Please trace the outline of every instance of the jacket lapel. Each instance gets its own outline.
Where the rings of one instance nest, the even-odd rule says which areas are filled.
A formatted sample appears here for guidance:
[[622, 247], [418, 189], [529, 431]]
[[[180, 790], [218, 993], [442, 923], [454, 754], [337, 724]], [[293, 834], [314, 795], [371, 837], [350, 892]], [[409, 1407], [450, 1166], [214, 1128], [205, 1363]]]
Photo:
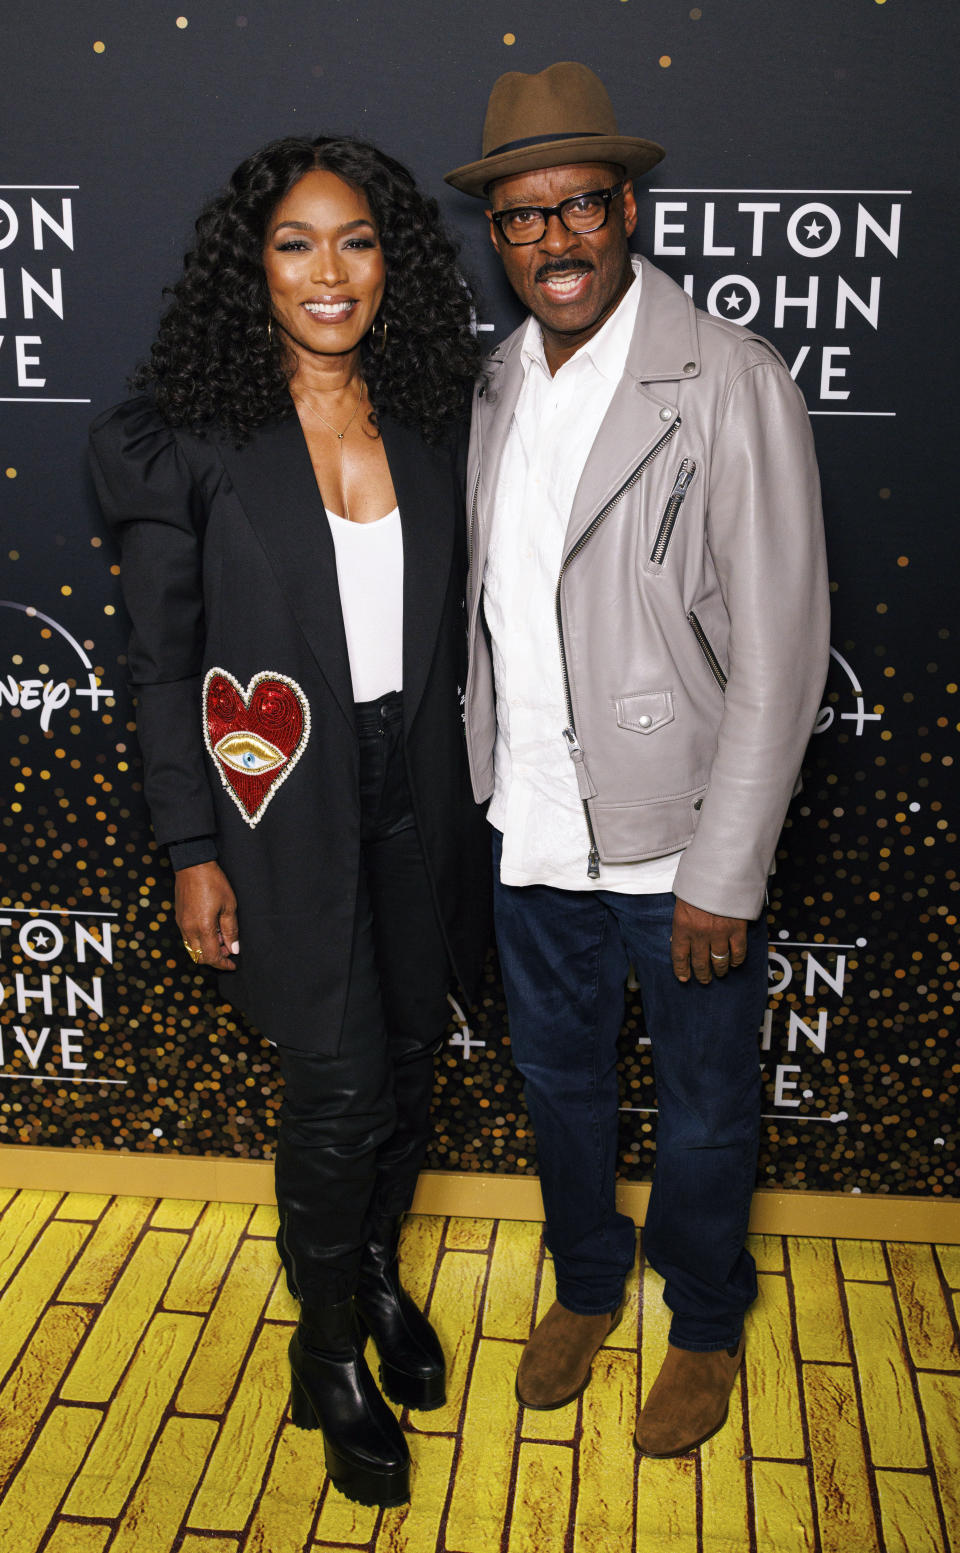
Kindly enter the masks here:
[[409, 730], [420, 704], [436, 646], [451, 567], [455, 524], [461, 520], [456, 485], [452, 476], [449, 452], [427, 446], [417, 432], [381, 415], [381, 431], [400, 512], [404, 559], [403, 605], [403, 697], [405, 729]]
[[475, 403], [467, 498], [471, 510], [468, 516], [472, 520], [473, 489], [479, 473], [480, 482], [477, 505], [477, 531], [470, 534], [470, 552], [482, 574], [501, 460], [523, 380], [520, 350], [526, 326], [524, 323], [490, 354], [485, 364], [485, 381], [480, 384]]
[[617, 388], [590, 451], [572, 505], [565, 544], [566, 556], [596, 515], [664, 437], [668, 438], [677, 416], [677, 389], [670, 385], [699, 375], [700, 347], [694, 306], [685, 292], [655, 267], [643, 262], [641, 298], [623, 377]]
[[292, 416], [259, 429], [248, 443], [238, 449], [225, 438], [218, 440], [219, 450], [238, 497], [272, 567], [280, 587], [330, 689], [351, 727], [354, 723], [352, 686], [337, 578], [334, 546], [306, 444], [297, 418]]

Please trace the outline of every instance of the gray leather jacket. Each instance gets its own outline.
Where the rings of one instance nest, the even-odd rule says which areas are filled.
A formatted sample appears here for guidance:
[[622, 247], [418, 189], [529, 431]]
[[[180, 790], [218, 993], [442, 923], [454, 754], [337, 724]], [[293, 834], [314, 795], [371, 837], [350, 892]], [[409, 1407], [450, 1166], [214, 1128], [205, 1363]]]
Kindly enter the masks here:
[[[675, 882], [676, 895], [706, 911], [747, 919], [759, 914], [781, 827], [820, 702], [829, 653], [828, 585], [816, 463], [806, 406], [781, 357], [770, 344], [742, 328], [705, 314], [663, 273], [643, 260], [640, 308], [625, 370], [574, 494], [556, 597], [557, 641], [568, 696], [568, 727], [556, 729], [575, 765], [584, 811], [584, 870], [685, 850]], [[501, 457], [522, 381], [520, 329], [493, 352], [475, 395], [468, 472], [470, 555], [467, 601], [470, 661], [465, 700], [466, 737], [475, 796], [481, 802], [492, 794], [496, 723], [492, 666], [481, 605], [482, 581]]]

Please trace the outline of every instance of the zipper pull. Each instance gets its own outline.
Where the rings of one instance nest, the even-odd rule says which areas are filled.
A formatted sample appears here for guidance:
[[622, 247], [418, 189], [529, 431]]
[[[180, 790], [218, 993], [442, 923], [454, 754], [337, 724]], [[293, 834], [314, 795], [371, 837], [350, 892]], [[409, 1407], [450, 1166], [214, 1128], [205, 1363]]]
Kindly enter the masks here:
[[581, 800], [585, 801], [589, 798], [595, 797], [597, 791], [591, 780], [586, 764], [583, 750], [576, 736], [574, 729], [571, 727], [563, 730], [563, 736], [567, 744], [570, 757], [574, 764], [578, 789]]
[[588, 876], [591, 880], [599, 878], [599, 855], [597, 847], [593, 846], [589, 852], [588, 861]]
[[685, 458], [681, 464], [671, 495], [685, 494], [687, 488], [696, 472], [697, 465], [694, 460]]

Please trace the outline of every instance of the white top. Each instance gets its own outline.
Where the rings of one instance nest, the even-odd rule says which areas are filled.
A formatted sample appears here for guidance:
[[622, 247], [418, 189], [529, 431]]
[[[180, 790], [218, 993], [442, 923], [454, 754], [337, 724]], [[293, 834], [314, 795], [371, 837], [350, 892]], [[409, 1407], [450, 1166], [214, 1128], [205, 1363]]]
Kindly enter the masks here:
[[368, 523], [355, 523], [328, 511], [327, 515], [335, 548], [338, 582], [355, 702], [371, 701], [389, 692], [402, 689], [403, 569], [402, 531], [398, 507], [382, 518]]
[[634, 263], [636, 278], [604, 327], [551, 377], [544, 355], [540, 325], [530, 316], [520, 352], [525, 377], [503, 453], [483, 582], [485, 615], [491, 637], [497, 712], [494, 791], [487, 817], [504, 834], [501, 879], [508, 885], [543, 884], [575, 890], [599, 889], [624, 893], [662, 893], [671, 891], [681, 853], [633, 864], [601, 865], [598, 880], [588, 878], [589, 836], [572, 760], [562, 735], [569, 722], [563, 686], [555, 613], [555, 593], [572, 503], [589, 452], [624, 370], [640, 296], [639, 264]]

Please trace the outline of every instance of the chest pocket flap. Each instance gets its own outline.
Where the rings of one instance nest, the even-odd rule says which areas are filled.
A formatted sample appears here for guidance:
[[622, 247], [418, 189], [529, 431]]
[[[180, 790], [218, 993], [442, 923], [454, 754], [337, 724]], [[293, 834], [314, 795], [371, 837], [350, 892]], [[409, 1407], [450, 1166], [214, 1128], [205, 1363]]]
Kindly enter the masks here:
[[618, 698], [616, 704], [618, 725], [622, 728], [644, 734], [650, 734], [674, 719], [674, 707], [672, 690], [631, 693]]

